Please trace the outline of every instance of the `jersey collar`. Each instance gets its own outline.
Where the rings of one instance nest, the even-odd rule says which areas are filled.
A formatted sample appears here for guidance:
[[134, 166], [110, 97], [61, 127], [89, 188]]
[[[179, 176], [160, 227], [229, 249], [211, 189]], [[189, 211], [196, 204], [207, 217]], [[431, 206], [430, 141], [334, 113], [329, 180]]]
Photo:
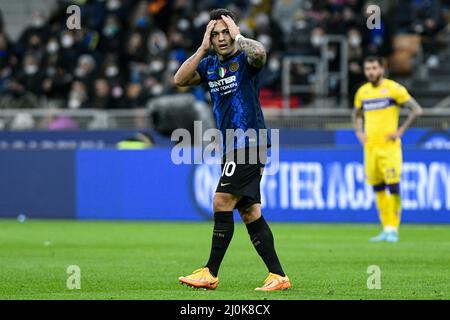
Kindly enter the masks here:
[[237, 50], [234, 54], [230, 56], [223, 60], [220, 60], [220, 57], [219, 60], [221, 63], [225, 63], [229, 61], [239, 55], [242, 52], [239, 50]]

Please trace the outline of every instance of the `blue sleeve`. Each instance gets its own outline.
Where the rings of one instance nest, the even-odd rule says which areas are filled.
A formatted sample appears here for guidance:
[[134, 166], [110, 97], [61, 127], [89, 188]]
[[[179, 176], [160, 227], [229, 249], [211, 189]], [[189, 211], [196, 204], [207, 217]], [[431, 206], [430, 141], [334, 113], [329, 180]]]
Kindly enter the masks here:
[[207, 73], [209, 60], [209, 57], [204, 57], [200, 62], [196, 70], [199, 74], [202, 82], [206, 81], [207, 77]]

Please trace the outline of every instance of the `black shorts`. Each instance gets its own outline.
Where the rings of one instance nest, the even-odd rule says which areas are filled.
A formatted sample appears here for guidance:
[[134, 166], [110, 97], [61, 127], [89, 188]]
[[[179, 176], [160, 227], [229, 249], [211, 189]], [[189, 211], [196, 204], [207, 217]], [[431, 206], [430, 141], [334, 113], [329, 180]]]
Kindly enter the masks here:
[[256, 203], [261, 203], [260, 184], [267, 156], [267, 152], [261, 152], [258, 154], [258, 150], [246, 148], [247, 149], [239, 149], [234, 151], [233, 154], [228, 154], [223, 157], [221, 168], [221, 177], [217, 187], [216, 192], [221, 192], [241, 196], [243, 197], [237, 202], [235, 209], [245, 209]]

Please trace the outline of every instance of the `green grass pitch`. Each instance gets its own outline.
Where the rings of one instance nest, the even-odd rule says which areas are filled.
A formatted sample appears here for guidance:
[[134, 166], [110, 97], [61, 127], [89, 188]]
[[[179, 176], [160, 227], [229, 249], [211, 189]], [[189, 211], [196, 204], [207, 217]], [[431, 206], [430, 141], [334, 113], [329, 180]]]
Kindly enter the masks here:
[[[178, 276], [187, 274], [206, 262], [209, 251], [212, 223], [114, 222], [28, 220], [23, 223], [13, 220], [0, 220], [0, 299], [232, 299], [450, 299], [450, 226], [422, 225], [403, 225], [401, 229], [401, 241], [396, 244], [383, 243], [375, 244], [367, 241], [380, 230], [378, 225], [285, 224], [271, 223], [279, 256], [292, 283], [292, 290], [268, 293], [255, 292], [254, 288], [261, 285], [267, 274], [265, 267], [250, 243], [245, 227], [241, 223], [237, 224], [233, 240], [226, 255], [219, 274], [220, 284], [216, 291], [195, 290], [178, 283]], [[81, 270], [81, 290], [70, 290], [66, 287], [67, 269], [71, 265], [78, 265]], [[367, 289], [368, 274], [366, 269], [371, 265], [378, 265], [381, 271], [381, 289]]]

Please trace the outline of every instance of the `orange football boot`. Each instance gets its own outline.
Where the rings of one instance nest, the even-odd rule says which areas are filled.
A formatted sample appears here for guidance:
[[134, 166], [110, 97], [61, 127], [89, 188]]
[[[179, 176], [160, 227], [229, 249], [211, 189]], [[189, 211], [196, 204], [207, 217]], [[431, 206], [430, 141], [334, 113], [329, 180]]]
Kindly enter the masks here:
[[284, 277], [281, 276], [273, 273], [269, 273], [269, 276], [267, 277], [263, 286], [254, 290], [259, 291], [268, 291], [285, 290], [290, 288], [291, 286], [290, 281], [287, 275]]
[[219, 277], [214, 277], [210, 272], [208, 267], [204, 267], [196, 270], [190, 275], [184, 277], [184, 276], [179, 277], [179, 281], [183, 284], [185, 284], [194, 288], [202, 288], [210, 290], [215, 290], [218, 285], [219, 281]]

